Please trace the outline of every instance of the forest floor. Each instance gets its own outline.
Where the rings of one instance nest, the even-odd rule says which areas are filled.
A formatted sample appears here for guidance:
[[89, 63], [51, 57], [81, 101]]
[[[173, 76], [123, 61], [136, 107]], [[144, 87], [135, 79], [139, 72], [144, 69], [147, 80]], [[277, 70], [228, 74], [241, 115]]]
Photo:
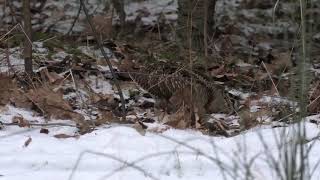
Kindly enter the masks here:
[[[201, 55], [195, 62], [206, 66], [207, 73], [225, 86], [225, 90], [237, 99], [242, 109], [233, 114], [211, 113], [209, 121], [215, 125], [210, 129], [193, 127], [183, 128], [170, 124], [171, 118], [155, 108], [156, 100], [147, 92], [139, 87], [121, 72], [121, 59], [133, 59], [143, 63], [150, 57], [162, 62], [170, 62], [188, 59], [190, 51], [186, 50], [185, 54], [177, 54], [177, 46], [174, 42], [175, 36], [171, 29], [177, 18], [177, 1], [164, 0], [158, 1], [154, 0], [129, 3], [125, 8], [128, 22], [135, 22], [140, 16], [140, 24], [131, 26], [115, 39], [105, 41], [104, 48], [120, 78], [120, 85], [123, 92], [127, 110], [126, 123], [121, 121], [120, 98], [108, 66], [96, 44], [90, 37], [88, 26], [84, 23], [85, 16], [81, 15], [70, 36], [62, 36], [70, 30], [70, 25], [77, 14], [77, 1], [60, 2], [51, 0], [45, 7], [42, 14], [35, 16], [34, 28], [43, 29], [34, 33], [33, 54], [35, 76], [31, 79], [23, 73], [22, 41], [24, 36], [18, 26], [0, 41], [0, 179], [84, 179], [220, 179], [279, 179], [277, 168], [284, 172], [285, 153], [297, 136], [296, 132], [299, 124], [293, 123], [292, 119], [298, 111], [297, 102], [291, 97], [292, 79], [299, 47], [295, 40], [282, 38], [287, 34], [291, 37], [299, 36], [297, 23], [287, 22], [292, 9], [293, 3], [283, 3], [279, 8], [279, 16], [276, 22], [270, 22], [273, 6], [267, 3], [260, 7], [258, 3], [244, 4], [240, 1], [234, 0], [224, 3], [220, 1], [217, 5], [217, 38], [211, 45], [209, 61], [203, 62]], [[309, 168], [312, 172], [312, 179], [320, 179], [319, 155], [320, 119], [319, 42], [319, 33], [314, 33], [313, 38], [310, 90], [306, 93], [308, 117], [302, 120], [307, 133], [302, 141], [304, 147], [311, 149], [308, 155]], [[94, 1], [90, 1], [89, 9], [97, 13], [105, 11]], [[113, 36], [108, 29], [102, 29], [100, 36]], [[12, 25], [0, 31], [7, 33]], [[43, 23], [41, 19], [42, 15], [48, 16]]]

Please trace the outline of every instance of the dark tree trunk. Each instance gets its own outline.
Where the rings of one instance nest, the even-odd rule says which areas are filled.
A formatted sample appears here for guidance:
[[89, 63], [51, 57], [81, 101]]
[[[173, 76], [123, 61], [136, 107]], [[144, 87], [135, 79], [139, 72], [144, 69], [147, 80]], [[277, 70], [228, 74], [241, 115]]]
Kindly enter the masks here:
[[124, 4], [124, 0], [112, 0], [112, 2], [117, 13], [118, 13], [120, 21], [121, 28], [123, 28], [125, 24], [126, 14], [125, 15]]
[[24, 44], [24, 54], [25, 72], [30, 75], [32, 75], [33, 71], [32, 64], [32, 46], [31, 42], [32, 38], [32, 28], [31, 19], [30, 4], [30, 0], [23, 0], [23, 8], [24, 26], [24, 30], [26, 34], [27, 37], [25, 37]]
[[184, 47], [192, 47], [193, 50], [197, 50], [201, 52], [205, 49], [207, 44], [208, 40], [212, 38], [214, 31], [214, 27], [215, 23], [214, 20], [215, 8], [216, 0], [178, 0], [179, 11], [178, 14], [178, 28], [177, 32], [179, 40]]

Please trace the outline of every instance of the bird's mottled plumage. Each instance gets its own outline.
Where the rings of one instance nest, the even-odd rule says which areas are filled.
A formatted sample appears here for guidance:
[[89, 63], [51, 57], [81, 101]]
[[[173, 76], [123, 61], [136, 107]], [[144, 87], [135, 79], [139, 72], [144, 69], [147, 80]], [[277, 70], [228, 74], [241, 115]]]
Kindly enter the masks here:
[[151, 65], [142, 67], [137, 70], [133, 70], [129, 71], [130, 77], [142, 88], [158, 98], [166, 101], [172, 105], [174, 110], [180, 109], [178, 108], [183, 105], [188, 105], [194, 108], [198, 109], [199, 113], [203, 114], [205, 113], [226, 112], [231, 110], [225, 107], [229, 105], [225, 98], [225, 93], [222, 87], [218, 85], [210, 82], [210, 78], [203, 74], [197, 73], [194, 71], [189, 70], [185, 68], [175, 68], [164, 63], [160, 63], [156, 65]]

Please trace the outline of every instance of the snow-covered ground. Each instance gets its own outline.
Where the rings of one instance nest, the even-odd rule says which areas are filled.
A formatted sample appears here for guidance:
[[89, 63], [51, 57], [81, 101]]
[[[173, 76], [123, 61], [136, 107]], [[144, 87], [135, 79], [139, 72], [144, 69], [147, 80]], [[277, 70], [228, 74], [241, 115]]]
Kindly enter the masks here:
[[[73, 127], [48, 127], [49, 134], [40, 133], [40, 128], [22, 128], [15, 126], [6, 126], [0, 130], [0, 180], [19, 180], [23, 179], [34, 180], [70, 180], [129, 179], [137, 180], [148, 179], [162, 179], [169, 180], [182, 179], [186, 180], [191, 179], [203, 180], [212, 179], [244, 179], [247, 165], [253, 179], [278, 179], [274, 170], [270, 167], [271, 155], [277, 160], [280, 154], [274, 137], [285, 139], [292, 135], [292, 126], [285, 128], [258, 128], [231, 138], [217, 137], [210, 137], [192, 130], [180, 130], [170, 129], [160, 133], [147, 132], [144, 136], [131, 127], [114, 125], [101, 127], [91, 133], [73, 138], [55, 138], [54, 135], [61, 134], [73, 135], [77, 129]], [[44, 123], [43, 119], [35, 116], [30, 112], [8, 106], [0, 110], [0, 121], [5, 122], [11, 122], [13, 117], [19, 115], [34, 123]], [[313, 143], [313, 147], [309, 155], [310, 169], [317, 168], [312, 179], [320, 179], [320, 169], [316, 165], [319, 160], [320, 144], [318, 139], [305, 144], [307, 148]], [[319, 135], [319, 128], [314, 124], [306, 123], [307, 133], [307, 141]], [[31, 138], [31, 142], [26, 147], [25, 142]], [[269, 146], [266, 150], [262, 142]], [[317, 116], [309, 118], [320, 118]], [[288, 146], [290, 142], [285, 145]]]

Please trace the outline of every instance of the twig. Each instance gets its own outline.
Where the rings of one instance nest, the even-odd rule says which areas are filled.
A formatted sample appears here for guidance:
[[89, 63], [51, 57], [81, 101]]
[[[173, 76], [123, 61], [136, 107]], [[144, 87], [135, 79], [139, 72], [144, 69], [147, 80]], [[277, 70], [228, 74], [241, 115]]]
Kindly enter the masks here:
[[73, 84], [75, 90], [77, 95], [79, 98], [81, 102], [81, 107], [80, 107], [82, 111], [84, 103], [84, 101], [82, 97], [79, 92], [75, 79], [73, 75], [72, 69], [70, 69], [69, 72], [70, 73]]
[[[208, 0], [204, 0], [204, 10], [205, 8], [204, 17], [204, 21], [203, 19], [204, 23], [204, 33], [203, 31], [204, 35], [203, 39], [204, 41], [204, 54], [207, 59], [208, 55], [208, 38], [207, 40], [208, 34], [208, 22], [207, 24], [208, 20]], [[212, 16], [211, 18], [213, 18]]]
[[[68, 180], [72, 180], [77, 170], [81, 160], [83, 156], [87, 154], [91, 154], [104, 157], [108, 159], [110, 159], [116, 161], [132, 168], [140, 172], [146, 176], [153, 180], [159, 180], [161, 179], [157, 178], [156, 177], [139, 166], [133, 163], [127, 162], [127, 161], [109, 154], [97, 152], [92, 151], [88, 150], [82, 152], [81, 153], [78, 158], [74, 167], [68, 179]], [[83, 0], [79, 0], [81, 1]]]
[[[11, 14], [12, 20], [15, 24], [17, 22], [17, 18], [16, 15], [17, 17], [14, 6], [13, 5], [10, 1], [10, 0], [7, 1], [7, 0], [5, 2], [4, 10], [6, 7], [10, 7], [9, 8], [11, 12], [12, 13], [8, 13]], [[4, 13], [4, 17], [6, 14], [7, 13]]]
[[[320, 97], [320, 95], [317, 97], [312, 101], [311, 101], [307, 107], [308, 107], [318, 100]], [[318, 87], [319, 87], [320, 83], [318, 83], [316, 87], [312, 93], [310, 94], [313, 95], [315, 91]]]
[[7, 32], [0, 37], [0, 41], [2, 41], [3, 37], [4, 38], [14, 30], [18, 25], [17, 23], [14, 27], [13, 27]]
[[[203, 157], [209, 160], [214, 163], [221, 165], [220, 168], [224, 170], [231, 176], [231, 167], [225, 163], [212, 156], [205, 153], [199, 149], [194, 147], [195, 146], [190, 145], [185, 142], [180, 141], [175, 139], [172, 137], [167, 136], [160, 134], [154, 134], [156, 135], [170, 141], [182, 146]], [[230, 171], [227, 171], [228, 170]]]
[[275, 89], [278, 96], [280, 96], [280, 94], [277, 88], [277, 87], [274, 82], [269, 71], [268, 70], [264, 62], [262, 60], [262, 64], [266, 71]]
[[[64, 123], [28, 123], [28, 125], [33, 126], [38, 126], [42, 127], [47, 126], [63, 126], [74, 127], [78, 127], [75, 125]], [[0, 124], [4, 125], [5, 126], [16, 126], [20, 124], [18, 123], [9, 123], [1, 122], [0, 120]]]
[[279, 1], [281, 0], [277, 0], [273, 8], [272, 12], [272, 16], [273, 24], [275, 23], [275, 14], [277, 7], [278, 9]]
[[316, 140], [320, 140], [320, 135], [318, 135], [309, 139], [305, 139], [304, 143], [308, 143]]
[[78, 10], [77, 15], [74, 19], [74, 21], [73, 21], [71, 26], [66, 35], [69, 35], [71, 33], [74, 26], [76, 22], [79, 18], [82, 8], [82, 5], [81, 2]]
[[7, 41], [7, 46], [5, 51], [6, 53], [6, 57], [5, 55], [6, 59], [8, 68], [8, 72], [10, 76], [10, 71], [13, 71], [14, 75], [15, 73], [13, 67], [11, 66], [10, 59], [9, 45]]
[[24, 30], [20, 23], [17, 24], [6, 33], [0, 37], [0, 41], [2, 41], [3, 37], [4, 38], [9, 34], [15, 29], [16, 29], [18, 26], [23, 34], [24, 34], [31, 46], [33, 46], [32, 42], [29, 37]]
[[96, 40], [100, 50], [106, 61], [111, 73], [113, 77], [114, 82], [119, 94], [121, 102], [122, 112], [123, 120], [125, 120], [126, 116], [125, 102], [123, 94], [118, 80], [118, 77], [113, 68], [109, 58], [106, 53], [99, 38], [98, 39], [98, 35], [96, 31], [96, 30], [93, 25], [87, 9], [85, 5], [83, 0], [80, 0], [81, 6], [82, 6], [88, 22], [89, 26], [90, 26], [93, 33], [94, 37]]

